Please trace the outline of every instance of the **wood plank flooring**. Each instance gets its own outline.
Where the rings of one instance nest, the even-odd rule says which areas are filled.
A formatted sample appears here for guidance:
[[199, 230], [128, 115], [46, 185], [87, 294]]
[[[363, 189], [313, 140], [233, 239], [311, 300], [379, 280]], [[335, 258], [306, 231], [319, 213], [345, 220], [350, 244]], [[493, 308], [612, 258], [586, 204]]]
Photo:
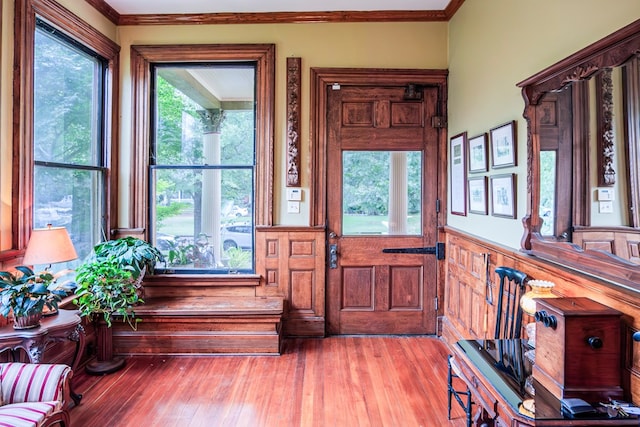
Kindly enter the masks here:
[[144, 357], [130, 357], [124, 370], [102, 377], [89, 376], [82, 372], [76, 373], [75, 389], [84, 395], [81, 404], [71, 410], [72, 427], [162, 426], [319, 427], [329, 426], [344, 427], [392, 426], [397, 427], [465, 426], [463, 411], [455, 405], [451, 421], [447, 420], [446, 363], [448, 352], [446, 346], [435, 337], [376, 336], [340, 336], [321, 339], [288, 339], [284, 341], [283, 354], [279, 356]]

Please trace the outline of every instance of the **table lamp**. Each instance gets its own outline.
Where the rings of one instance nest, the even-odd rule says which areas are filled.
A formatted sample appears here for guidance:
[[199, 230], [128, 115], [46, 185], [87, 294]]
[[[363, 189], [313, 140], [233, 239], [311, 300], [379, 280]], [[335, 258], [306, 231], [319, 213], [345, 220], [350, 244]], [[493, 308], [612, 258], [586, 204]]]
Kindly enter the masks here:
[[46, 270], [50, 268], [52, 264], [70, 261], [78, 257], [67, 231], [65, 227], [53, 227], [49, 224], [47, 228], [39, 229], [33, 229], [25, 253], [23, 260], [23, 264], [28, 265], [47, 265]]
[[[23, 264], [28, 265], [47, 265], [44, 271], [48, 271], [52, 264], [65, 262], [77, 259], [77, 254], [67, 231], [65, 227], [53, 227], [49, 224], [47, 228], [39, 229], [33, 229], [23, 259]], [[57, 310], [48, 310], [46, 306], [43, 310], [43, 315], [47, 316], [57, 314]], [[58, 274], [54, 275], [54, 278], [64, 275], [71, 270], [64, 270]]]

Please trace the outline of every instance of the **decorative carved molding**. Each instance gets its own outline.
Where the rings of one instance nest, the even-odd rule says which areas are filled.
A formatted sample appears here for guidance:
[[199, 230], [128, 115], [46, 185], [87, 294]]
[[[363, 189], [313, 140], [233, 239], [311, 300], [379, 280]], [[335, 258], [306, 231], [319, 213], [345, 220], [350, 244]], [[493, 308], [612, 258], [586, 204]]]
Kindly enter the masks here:
[[298, 187], [301, 185], [300, 178], [300, 143], [299, 139], [300, 133], [300, 102], [301, 92], [300, 88], [301, 80], [301, 58], [297, 57], [289, 57], [286, 62], [287, 66], [287, 186], [294, 187]]
[[615, 67], [620, 65], [639, 53], [640, 49], [638, 45], [640, 21], [639, 19], [611, 35], [583, 49], [521, 82], [516, 85], [522, 88], [522, 93], [526, 104], [536, 105], [545, 93], [561, 90], [568, 84], [574, 81], [584, 80], [603, 68]]
[[224, 110], [220, 109], [208, 109], [204, 110], [198, 110], [197, 112], [199, 115], [204, 128], [204, 133], [220, 133], [220, 128], [225, 118], [225, 114]]
[[613, 117], [613, 87], [611, 69], [604, 69], [596, 76], [597, 98], [597, 104], [599, 107], [597, 117], [597, 139], [599, 156], [598, 157], [598, 180], [600, 186], [611, 186], [615, 184], [616, 179], [614, 166], [615, 146], [614, 148]]

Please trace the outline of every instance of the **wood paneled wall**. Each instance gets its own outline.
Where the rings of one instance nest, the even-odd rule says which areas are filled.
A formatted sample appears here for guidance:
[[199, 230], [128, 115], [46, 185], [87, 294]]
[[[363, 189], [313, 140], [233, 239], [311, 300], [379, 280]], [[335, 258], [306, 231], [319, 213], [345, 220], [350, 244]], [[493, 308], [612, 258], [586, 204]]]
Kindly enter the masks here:
[[[496, 307], [487, 301], [490, 292], [496, 294], [499, 279], [494, 272], [497, 266], [505, 266], [515, 268], [526, 273], [530, 278], [553, 281], [556, 285], [552, 292], [560, 296], [574, 297], [578, 296], [587, 297], [624, 313], [621, 331], [622, 336], [623, 372], [622, 385], [636, 403], [640, 400], [640, 343], [632, 341], [631, 335], [640, 328], [640, 294], [636, 292], [587, 275], [581, 274], [535, 257], [479, 239], [447, 226], [446, 231], [445, 302], [443, 324], [443, 339], [451, 345], [460, 339], [493, 337]], [[524, 324], [533, 320], [525, 318]]]
[[256, 270], [264, 282], [262, 288], [267, 296], [283, 296], [285, 300], [284, 336], [325, 336], [325, 228], [287, 227], [258, 227], [256, 235], [256, 258], [258, 262]]

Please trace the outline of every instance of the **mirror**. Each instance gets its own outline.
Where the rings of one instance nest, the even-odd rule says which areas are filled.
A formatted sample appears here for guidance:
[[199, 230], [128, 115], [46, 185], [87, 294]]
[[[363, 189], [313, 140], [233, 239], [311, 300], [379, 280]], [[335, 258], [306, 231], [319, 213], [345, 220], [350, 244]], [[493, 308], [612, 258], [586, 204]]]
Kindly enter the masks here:
[[640, 19], [518, 84], [525, 100], [524, 116], [528, 124], [528, 185], [527, 214], [523, 221], [525, 230], [521, 247], [529, 253], [632, 288], [640, 291], [640, 108]]

